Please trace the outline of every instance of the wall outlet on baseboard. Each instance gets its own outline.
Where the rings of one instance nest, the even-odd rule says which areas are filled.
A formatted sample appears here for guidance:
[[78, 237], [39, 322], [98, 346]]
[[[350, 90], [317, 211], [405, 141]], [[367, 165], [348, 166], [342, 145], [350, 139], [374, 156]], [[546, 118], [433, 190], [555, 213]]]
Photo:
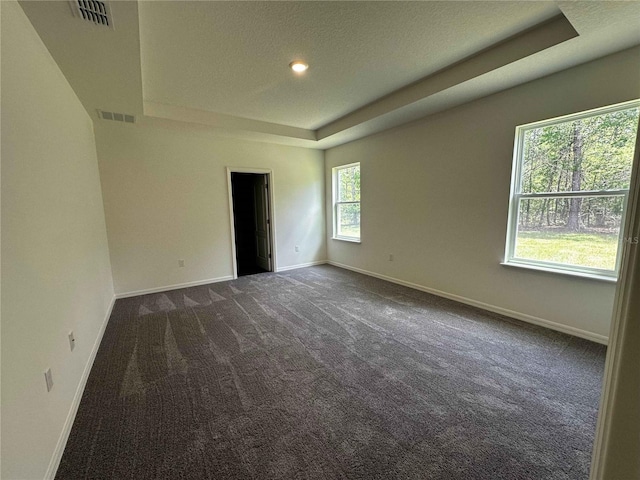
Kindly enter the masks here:
[[71, 331], [70, 333], [69, 331], [68, 337], [70, 346], [70, 350], [73, 351], [75, 347], [75, 339], [73, 331]]
[[178, 267], [183, 268], [185, 266], [185, 262], [184, 259], [179, 259], [178, 262]]
[[44, 373], [47, 390], [48, 392], [51, 391], [51, 390], [53, 386], [52, 373], [50, 368], [48, 368]]
[[295, 252], [299, 252], [300, 250], [298, 245], [296, 245], [295, 248]]
[[389, 261], [393, 261], [394, 260], [394, 256], [393, 254], [389, 254]]

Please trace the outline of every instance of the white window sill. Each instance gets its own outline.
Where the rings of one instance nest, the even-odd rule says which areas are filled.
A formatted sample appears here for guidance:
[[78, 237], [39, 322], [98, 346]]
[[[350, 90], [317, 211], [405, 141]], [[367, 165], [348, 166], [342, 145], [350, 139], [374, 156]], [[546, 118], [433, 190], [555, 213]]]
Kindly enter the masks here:
[[556, 268], [525, 263], [514, 261], [507, 262], [500, 262], [503, 266], [520, 268], [524, 269], [540, 271], [557, 274], [590, 279], [610, 283], [617, 283], [617, 278], [615, 277], [594, 273], [583, 272], [560, 268]]
[[335, 236], [331, 238], [334, 240], [344, 241], [347, 242], [360, 244], [361, 242], [362, 241], [358, 238], [340, 237]]

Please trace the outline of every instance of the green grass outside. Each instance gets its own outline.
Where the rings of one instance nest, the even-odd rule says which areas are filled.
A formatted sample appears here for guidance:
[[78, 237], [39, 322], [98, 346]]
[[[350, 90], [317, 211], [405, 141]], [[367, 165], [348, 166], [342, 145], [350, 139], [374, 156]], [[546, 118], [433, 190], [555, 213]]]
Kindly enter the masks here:
[[340, 230], [340, 234], [346, 236], [360, 237], [360, 225], [342, 225]]
[[615, 266], [618, 244], [618, 234], [601, 233], [576, 233], [557, 231], [520, 231], [518, 235], [515, 256], [519, 258], [548, 261], [559, 263], [605, 269], [614, 270]]

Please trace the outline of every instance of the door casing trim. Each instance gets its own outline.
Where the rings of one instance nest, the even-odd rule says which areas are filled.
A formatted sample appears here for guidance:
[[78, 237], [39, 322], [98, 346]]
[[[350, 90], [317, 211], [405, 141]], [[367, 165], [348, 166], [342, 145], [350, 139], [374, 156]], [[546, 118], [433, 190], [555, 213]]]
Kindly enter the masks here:
[[232, 265], [231, 264], [233, 280], [238, 278], [237, 269], [235, 226], [233, 211], [232, 173], [242, 173], [267, 174], [268, 194], [267, 198], [269, 203], [268, 207], [269, 213], [269, 238], [271, 253], [272, 269], [273, 273], [278, 271], [276, 240], [276, 220], [274, 194], [274, 177], [272, 169], [268, 169], [249, 167], [235, 167], [226, 166], [227, 178], [230, 234]]

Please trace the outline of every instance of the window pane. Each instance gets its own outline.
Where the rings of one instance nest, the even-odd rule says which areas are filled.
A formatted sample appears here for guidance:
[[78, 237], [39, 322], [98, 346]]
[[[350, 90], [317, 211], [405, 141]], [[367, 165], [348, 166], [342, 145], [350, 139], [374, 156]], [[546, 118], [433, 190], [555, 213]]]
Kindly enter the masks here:
[[337, 200], [341, 202], [348, 201], [360, 201], [360, 169], [358, 164], [354, 166], [338, 170], [338, 191]]
[[596, 197], [529, 199], [520, 199], [515, 252], [515, 258], [527, 259], [610, 270], [615, 270], [619, 235], [623, 212], [624, 197], [620, 196]]
[[355, 204], [341, 204], [337, 205], [337, 235], [349, 237], [360, 238], [360, 203]]
[[529, 193], [617, 189], [628, 189], [638, 123], [639, 107], [628, 109], [527, 130], [524, 133], [523, 156], [521, 174], [521, 193]]

